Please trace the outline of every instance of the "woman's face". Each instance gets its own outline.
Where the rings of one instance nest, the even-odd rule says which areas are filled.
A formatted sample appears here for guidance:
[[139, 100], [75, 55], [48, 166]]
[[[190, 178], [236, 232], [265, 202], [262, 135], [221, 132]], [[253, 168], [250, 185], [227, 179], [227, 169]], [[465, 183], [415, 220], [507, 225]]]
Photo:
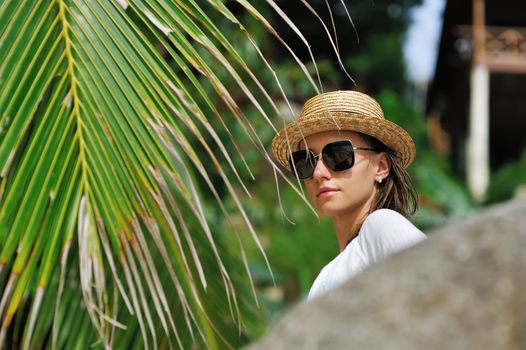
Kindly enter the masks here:
[[[336, 172], [329, 169], [320, 158], [317, 163], [312, 177], [304, 181], [307, 192], [312, 202], [320, 213], [331, 216], [337, 216], [359, 212], [363, 210], [365, 205], [369, 209], [373, 203], [377, 190], [374, 179], [378, 176], [385, 178], [389, 171], [389, 162], [385, 154], [371, 151], [355, 150], [355, 163], [350, 169]], [[306, 137], [305, 141], [301, 143], [299, 149], [308, 148], [318, 155], [326, 144], [336, 141], [345, 140], [350, 140], [355, 147], [370, 147], [358, 133], [347, 131], [329, 131], [319, 133]]]

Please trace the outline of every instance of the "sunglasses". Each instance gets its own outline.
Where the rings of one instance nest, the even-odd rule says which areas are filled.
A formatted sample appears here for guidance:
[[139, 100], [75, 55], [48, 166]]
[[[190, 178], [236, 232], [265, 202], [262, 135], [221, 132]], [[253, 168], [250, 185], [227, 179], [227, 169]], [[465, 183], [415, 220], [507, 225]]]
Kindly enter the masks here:
[[[355, 159], [355, 154], [354, 150], [379, 151], [377, 148], [355, 147], [350, 140], [342, 140], [329, 143], [323, 147], [321, 154], [324, 164], [331, 170], [337, 172], [349, 169], [354, 165]], [[289, 160], [289, 164], [292, 171], [301, 181], [312, 177], [320, 155], [316, 155], [313, 151], [307, 149], [292, 152]]]

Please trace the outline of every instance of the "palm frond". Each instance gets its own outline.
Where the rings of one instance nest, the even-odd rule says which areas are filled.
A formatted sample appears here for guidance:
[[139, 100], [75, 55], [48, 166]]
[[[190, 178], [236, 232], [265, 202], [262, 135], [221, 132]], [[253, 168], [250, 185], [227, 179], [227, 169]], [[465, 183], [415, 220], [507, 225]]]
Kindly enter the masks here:
[[[248, 193], [242, 178], [252, 175], [240, 145], [230, 131], [233, 126], [241, 127], [256, 149], [270, 160], [256, 129], [216, 71], [221, 66], [235, 83], [235, 87], [256, 109], [261, 118], [274, 130], [269, 114], [278, 112], [273, 97], [207, 13], [214, 11], [238, 27], [274, 78], [276, 86], [285, 94], [276, 75], [245, 28], [221, 1], [211, 0], [206, 5], [190, 1], [63, 0], [33, 1], [5, 0], [0, 6], [0, 285], [2, 289], [0, 300], [0, 347], [6, 340], [25, 348], [57, 347], [62, 348], [131, 344], [142, 349], [162, 345], [184, 348], [192, 342], [211, 348], [227, 346], [225, 315], [211, 310], [226, 301], [229, 323], [242, 327], [247, 292], [256, 295], [251, 279], [247, 288], [232, 278], [231, 257], [224, 255], [205, 214], [201, 191], [209, 190], [225, 217], [230, 216], [215, 182], [208, 173], [217, 173], [254, 240], [264, 252], [242, 204]], [[268, 21], [247, 1], [238, 2], [280, 41], [284, 42]], [[293, 27], [292, 23], [272, 0], [268, 3]], [[245, 278], [250, 275], [247, 259], [242, 251]], [[313, 83], [304, 64], [296, 57], [297, 62]], [[223, 126], [226, 140], [218, 133], [217, 125]], [[225, 143], [238, 151], [232, 156]], [[282, 172], [270, 162], [277, 174]]]

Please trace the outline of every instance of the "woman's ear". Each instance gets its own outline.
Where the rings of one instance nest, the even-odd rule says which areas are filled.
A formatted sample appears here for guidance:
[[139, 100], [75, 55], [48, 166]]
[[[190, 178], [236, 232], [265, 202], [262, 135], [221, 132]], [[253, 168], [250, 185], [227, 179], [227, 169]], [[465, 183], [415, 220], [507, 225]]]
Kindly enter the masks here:
[[386, 153], [387, 152], [382, 152], [378, 154], [377, 163], [376, 177], [382, 179], [386, 178], [389, 174], [391, 167], [391, 160]]

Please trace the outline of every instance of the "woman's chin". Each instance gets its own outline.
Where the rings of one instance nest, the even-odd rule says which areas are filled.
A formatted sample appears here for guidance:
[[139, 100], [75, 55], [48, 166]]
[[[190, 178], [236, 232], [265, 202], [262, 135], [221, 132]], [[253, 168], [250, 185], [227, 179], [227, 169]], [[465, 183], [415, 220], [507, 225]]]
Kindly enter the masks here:
[[325, 204], [318, 206], [317, 209], [320, 214], [327, 216], [335, 216], [342, 211], [342, 208], [332, 205], [325, 203]]

